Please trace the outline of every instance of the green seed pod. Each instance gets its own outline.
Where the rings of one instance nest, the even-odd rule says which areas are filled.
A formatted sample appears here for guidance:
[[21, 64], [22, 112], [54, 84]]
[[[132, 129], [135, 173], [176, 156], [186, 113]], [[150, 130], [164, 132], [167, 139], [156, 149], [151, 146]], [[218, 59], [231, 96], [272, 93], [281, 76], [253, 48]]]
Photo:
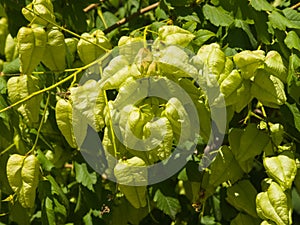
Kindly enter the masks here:
[[[21, 75], [23, 76], [16, 77], [12, 77], [9, 79], [7, 83], [8, 95], [12, 103], [14, 103], [23, 99], [27, 97], [31, 94], [39, 90], [39, 81], [37, 77], [26, 75]], [[40, 104], [42, 97], [42, 95], [38, 95], [26, 101], [17, 108], [18, 110], [24, 118], [24, 119], [30, 126], [35, 125], [39, 122]]]
[[292, 224], [291, 217], [291, 212], [288, 201], [288, 198], [284, 191], [281, 188], [276, 182], [272, 182], [266, 192], [262, 192], [257, 195], [256, 200], [257, 212], [259, 216], [261, 219], [270, 220], [274, 222], [279, 225], [285, 225]]
[[[38, 24], [44, 26], [46, 26], [50, 23], [47, 21], [54, 22], [55, 22], [55, 16], [53, 10], [53, 6], [51, 0], [32, 0], [34, 1], [26, 6], [26, 7], [22, 9], [22, 13], [27, 20], [31, 23], [33, 23]], [[35, 14], [39, 15], [41, 17], [36, 16]]]
[[25, 156], [14, 154], [9, 157], [6, 168], [8, 181], [13, 191], [17, 194], [18, 200], [22, 206], [22, 207], [27, 208], [33, 208], [35, 204], [36, 191], [39, 181], [39, 163], [37, 159], [34, 155]]
[[265, 58], [264, 67], [265, 70], [277, 77], [283, 82], [285, 83], [288, 75], [287, 70], [283, 62], [281, 55], [276, 51], [271, 51], [269, 52], [268, 52]]
[[0, 60], [0, 72], [2, 72], [4, 67], [4, 62], [1, 58]]
[[233, 59], [237, 67], [240, 69], [242, 77], [245, 79], [249, 79], [253, 76], [255, 75], [255, 71], [261, 66], [263, 65], [265, 57], [264, 52], [265, 51], [260, 50], [252, 51], [246, 50], [234, 55]]
[[0, 54], [3, 55], [4, 55], [5, 43], [5, 39], [6, 41], [7, 36], [9, 33], [8, 29], [8, 25], [7, 18], [3, 17], [0, 20]]
[[32, 28], [22, 27], [21, 27], [17, 35], [17, 44], [19, 52], [20, 64], [20, 70], [22, 74], [25, 74], [30, 75], [32, 72], [40, 62], [44, 54], [46, 47], [47, 39], [47, 35], [43, 28], [39, 27]]
[[77, 50], [78, 40], [77, 38], [65, 38], [65, 41], [64, 39], [66, 46], [66, 53], [68, 65], [72, 65], [75, 60]]
[[59, 129], [65, 138], [69, 145], [73, 148], [77, 148], [77, 145], [73, 130], [72, 120], [73, 110], [71, 103], [68, 101], [63, 99], [59, 99], [61, 100], [58, 100], [55, 108], [56, 121]]
[[[135, 208], [139, 208], [144, 207], [147, 205], [146, 195], [147, 187], [146, 188], [147, 182], [147, 170], [145, 162], [141, 159], [137, 157], [133, 157], [125, 161], [121, 161], [115, 166], [114, 170], [114, 174], [118, 182], [120, 183], [119, 186], [120, 191], [124, 194], [127, 199]], [[133, 186], [123, 185], [134, 182], [137, 186]]]
[[128, 119], [128, 123], [131, 130], [131, 132], [139, 138], [142, 138], [143, 134], [143, 128], [145, 124], [148, 121], [145, 121], [144, 113], [141, 112], [140, 108], [134, 107], [132, 107], [134, 108], [130, 111]]
[[62, 32], [57, 29], [52, 29], [47, 33], [48, 39], [45, 52], [45, 53], [43, 57], [42, 62], [48, 68], [52, 71], [63, 71], [66, 67], [66, 62], [65, 58], [66, 54], [66, 48], [64, 40], [64, 36]]
[[220, 85], [220, 91], [224, 94], [225, 100], [227, 106], [232, 105], [239, 101], [239, 100], [237, 97], [237, 90], [241, 87], [243, 80], [243, 79], [240, 74], [237, 70], [232, 70], [232, 71], [223, 81]]
[[263, 162], [265, 168], [268, 175], [277, 182], [279, 183], [283, 190], [290, 189], [295, 178], [297, 171], [297, 167], [296, 162], [292, 157], [291, 159], [288, 155], [282, 154], [281, 155], [270, 157], [265, 157]]
[[93, 34], [83, 33], [81, 36], [85, 39], [89, 40], [89, 42], [82, 39], [78, 42], [77, 48], [78, 54], [80, 58], [84, 64], [88, 64], [92, 62], [106, 53], [106, 50], [111, 49], [111, 45], [109, 41], [101, 30], [97, 30], [92, 33]]
[[158, 32], [159, 36], [159, 40], [163, 41], [165, 44], [170, 45], [179, 45], [183, 47], [186, 47], [195, 37], [196, 36], [189, 31], [188, 31], [177, 26], [171, 25], [167, 26], [164, 26], [159, 28]]
[[17, 46], [16, 48], [17, 42], [15, 38], [14, 38], [9, 34], [6, 39], [5, 43], [5, 47], [4, 51], [6, 60], [7, 62], [11, 62], [12, 61], [18, 57], [18, 51]]

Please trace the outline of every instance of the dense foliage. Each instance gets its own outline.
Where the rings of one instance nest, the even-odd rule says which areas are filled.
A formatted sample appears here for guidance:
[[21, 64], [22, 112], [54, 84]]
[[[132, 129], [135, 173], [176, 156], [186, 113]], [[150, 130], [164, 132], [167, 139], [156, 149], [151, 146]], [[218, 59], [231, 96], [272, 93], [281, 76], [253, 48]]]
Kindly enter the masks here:
[[[292, 0], [163, 0], [159, 2], [148, 0], [108, 0], [104, 1], [68, 0], [1, 0], [0, 15], [0, 183], [0, 224], [115, 224], [171, 224], [186, 225], [205, 224], [286, 225], [299, 223], [300, 219], [300, 79], [299, 75], [300, 61], [300, 19], [299, 4]], [[190, 156], [179, 150], [179, 157], [187, 157], [187, 162], [158, 183], [147, 181], [152, 175], [144, 168], [165, 161], [175, 151], [184, 148], [193, 149]], [[103, 148], [92, 163], [87, 161], [90, 128], [102, 141]], [[111, 170], [99, 175], [95, 170], [105, 164]], [[148, 151], [136, 151], [142, 140], [149, 144], [143, 146]], [[227, 111], [220, 117], [213, 114], [224, 107]], [[134, 166], [141, 169], [134, 175], [129, 168]], [[190, 105], [194, 106], [197, 117], [192, 116]], [[211, 160], [203, 170], [199, 169], [206, 161]], [[196, 124], [200, 124], [200, 136], [196, 136], [198, 132]], [[179, 87], [186, 95], [180, 93], [175, 87]], [[143, 99], [135, 98], [146, 95]], [[110, 155], [118, 160], [111, 160]], [[148, 143], [149, 138], [155, 140]]]

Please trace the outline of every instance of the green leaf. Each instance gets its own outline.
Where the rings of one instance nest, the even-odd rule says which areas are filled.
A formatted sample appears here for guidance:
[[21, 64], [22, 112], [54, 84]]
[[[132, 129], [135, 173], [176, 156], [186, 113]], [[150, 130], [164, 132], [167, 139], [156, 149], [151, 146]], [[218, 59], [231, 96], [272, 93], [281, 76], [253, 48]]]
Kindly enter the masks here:
[[284, 38], [284, 43], [286, 44], [288, 48], [293, 49], [298, 49], [296, 50], [300, 51], [300, 39], [296, 32], [294, 31], [289, 31], [287, 35], [285, 39]]
[[[7, 107], [8, 105], [3, 96], [1, 94], [0, 97], [0, 109], [3, 109]], [[2, 112], [4, 113], [0, 113], [0, 118], [5, 119], [3, 120], [8, 122], [9, 120], [9, 116], [8, 112]]]
[[203, 29], [201, 29], [197, 30], [194, 34], [195, 34], [195, 37], [193, 41], [192, 42], [199, 46], [201, 46], [207, 41], [211, 38], [216, 36], [215, 33], [214, 33], [211, 31]]
[[203, 13], [206, 18], [214, 25], [218, 27], [221, 26], [230, 26], [234, 21], [233, 17], [231, 16], [229, 12], [225, 10], [221, 7], [216, 7], [205, 4], [203, 7]]
[[280, 185], [284, 191], [291, 188], [293, 182], [295, 178], [297, 171], [297, 167], [296, 163], [294, 159], [287, 155], [281, 154], [281, 155], [270, 157], [265, 157], [263, 162], [267, 173], [269, 177], [270, 177], [280, 184]]
[[239, 28], [240, 28], [245, 31], [246, 35], [247, 34], [251, 44], [253, 48], [256, 48], [257, 44], [257, 41], [250, 27], [248, 22], [243, 20], [237, 19], [235, 19], [235, 26]]
[[54, 166], [52, 162], [48, 160], [44, 153], [43, 153], [39, 148], [37, 152], [37, 157], [40, 163], [42, 168], [46, 171], [51, 171]]
[[276, 146], [280, 145], [283, 140], [284, 136], [284, 126], [278, 123], [274, 124], [273, 123], [270, 127], [271, 135], [272, 140]]
[[[30, 212], [29, 214], [28, 209], [23, 207], [19, 202], [15, 202], [14, 204], [11, 204], [10, 209], [10, 220], [17, 223], [18, 224], [26, 225], [30, 225], [31, 223], [30, 221], [31, 217]], [[5, 225], [4, 223], [3, 225]]]
[[289, 58], [289, 67], [287, 80], [288, 86], [288, 92], [291, 97], [296, 101], [296, 103], [300, 105], [300, 94], [299, 90], [300, 86], [300, 81], [298, 77], [297, 76], [297, 70], [300, 66], [300, 61], [299, 57], [295, 54], [291, 54], [291, 55]]
[[292, 120], [290, 121], [292, 126], [294, 126], [300, 133], [300, 113], [299, 109], [296, 104], [291, 104], [287, 103], [285, 104], [292, 114]]
[[14, 59], [13, 61], [4, 63], [3, 70], [1, 71], [5, 74], [19, 74], [20, 72], [20, 59], [18, 58]]
[[37, 159], [34, 155], [25, 156], [14, 154], [9, 157], [7, 164], [7, 177], [10, 185], [13, 190], [18, 195], [18, 200], [22, 206], [22, 207], [27, 208], [33, 208], [35, 204], [36, 189], [38, 185], [39, 179], [39, 163]]
[[294, 24], [300, 27], [300, 13], [298, 11], [288, 7], [286, 9], [285, 7], [282, 11], [285, 17], [289, 20]]
[[[271, 141], [268, 135], [262, 131], [258, 130], [255, 124], [249, 124], [245, 130], [235, 128], [230, 131], [229, 136], [229, 142], [233, 153], [236, 159], [241, 167], [246, 173], [250, 172], [253, 166], [253, 159], [263, 151], [267, 151], [266, 149], [271, 147]], [[257, 140], [254, 142], [251, 140]]]
[[273, 9], [272, 5], [265, 0], [250, 0], [250, 3], [253, 8], [258, 11], [272, 11]]
[[232, 186], [227, 189], [227, 195], [226, 200], [237, 209], [242, 212], [244, 212], [250, 215], [255, 218], [257, 218], [256, 205], [255, 199], [256, 199], [257, 192], [255, 188], [251, 183], [249, 180], [241, 180]]
[[290, 28], [292, 28], [299, 29], [300, 27], [295, 24], [294, 24], [278, 11], [272, 11], [272, 13], [268, 15], [270, 23], [271, 24], [273, 28], [285, 31], [287, 27]]
[[197, 27], [197, 22], [193, 21], [190, 21], [186, 22], [183, 26], [184, 29], [190, 31], [190, 32], [194, 32]]
[[74, 167], [75, 165], [75, 169], [76, 181], [89, 189], [89, 190], [94, 191], [93, 185], [96, 184], [97, 180], [97, 177], [96, 172], [93, 172], [91, 173], [88, 171], [86, 163], [78, 164], [80, 163], [75, 162]]
[[178, 199], [173, 197], [167, 196], [166, 196], [158, 189], [155, 193], [153, 200], [157, 203], [156, 204], [157, 208], [161, 210], [166, 214], [168, 215], [174, 220], [176, 216], [176, 214], [180, 212], [181, 211], [181, 207]]
[[292, 224], [291, 221], [290, 217], [289, 206], [286, 194], [285, 194], [281, 188], [276, 182], [272, 182], [266, 192], [262, 192], [258, 194], [256, 198], [257, 212], [259, 216], [261, 219], [270, 220], [274, 222], [278, 225], [287, 225]]
[[229, 147], [224, 145], [219, 150], [217, 155], [214, 160], [210, 166], [208, 173], [205, 173], [204, 176], [205, 176], [209, 179], [207, 184], [203, 184], [207, 186], [203, 188], [217, 187], [224, 182], [229, 181], [232, 183], [234, 183], [238, 180], [243, 176], [243, 172], [241, 168], [235, 158]]
[[262, 221], [258, 219], [243, 213], [239, 213], [231, 222], [230, 225], [263, 225], [260, 222]]
[[147, 207], [140, 208], [138, 209], [134, 207], [128, 202], [123, 200], [120, 205], [114, 205], [110, 213], [112, 214], [112, 221], [111, 219], [112, 224], [125, 225], [129, 224], [128, 223], [128, 222], [132, 224], [139, 224], [140, 222], [149, 212]]
[[251, 92], [252, 96], [256, 97], [263, 105], [274, 108], [279, 108], [279, 106], [284, 104], [286, 101], [286, 97], [284, 89], [284, 85], [280, 79], [274, 76], [269, 74], [263, 70], [260, 69], [258, 70], [251, 88]]

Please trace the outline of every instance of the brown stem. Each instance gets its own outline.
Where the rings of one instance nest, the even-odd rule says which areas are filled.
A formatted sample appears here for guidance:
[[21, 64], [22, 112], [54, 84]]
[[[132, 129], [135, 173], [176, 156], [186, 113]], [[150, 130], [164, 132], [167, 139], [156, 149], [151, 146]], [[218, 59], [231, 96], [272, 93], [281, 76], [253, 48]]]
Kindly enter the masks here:
[[298, 3], [292, 6], [291, 5], [291, 9], [296, 9], [300, 7], [300, 2], [298, 2]]
[[86, 13], [87, 12], [88, 12], [93, 9], [98, 7], [99, 5], [99, 3], [94, 3], [87, 6], [87, 7], [82, 10]]
[[111, 26], [107, 28], [104, 30], [102, 31], [106, 34], [117, 28], [122, 25], [134, 18], [145, 13], [154, 9], [158, 7], [159, 3], [160, 2], [157, 2], [153, 4], [148, 6], [129, 16], [120, 20]]

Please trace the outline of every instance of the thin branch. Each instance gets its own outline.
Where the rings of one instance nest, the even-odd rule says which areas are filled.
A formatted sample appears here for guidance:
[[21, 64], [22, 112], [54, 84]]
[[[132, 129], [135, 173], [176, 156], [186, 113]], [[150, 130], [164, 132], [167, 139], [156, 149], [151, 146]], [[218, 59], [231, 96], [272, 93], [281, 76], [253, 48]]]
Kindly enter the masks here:
[[85, 13], [91, 11], [91, 10], [96, 8], [101, 4], [97, 3], [92, 3], [94, 4], [91, 4], [82, 10], [85, 12]]
[[102, 31], [106, 34], [117, 28], [122, 25], [123, 25], [127, 22], [133, 19], [134, 18], [138, 17], [138, 16], [150, 11], [158, 7], [160, 2], [157, 2], [153, 4], [148, 6], [129, 16], [120, 20], [111, 26], [104, 30]]
[[79, 68], [73, 73], [65, 78], [52, 85], [38, 91], [32, 93], [26, 97], [16, 102], [5, 108], [1, 109], [0, 108], [0, 113], [4, 112], [27, 101], [32, 98], [43, 93], [51, 90], [61, 85], [71, 79], [78, 74], [83, 71], [96, 64], [97, 63], [101, 62], [107, 57], [108, 57], [111, 51], [111, 50], [108, 52], [100, 58], [92, 62], [91, 63]]
[[291, 5], [291, 9], [296, 9], [300, 7], [300, 2], [298, 2], [298, 3], [292, 6]]

